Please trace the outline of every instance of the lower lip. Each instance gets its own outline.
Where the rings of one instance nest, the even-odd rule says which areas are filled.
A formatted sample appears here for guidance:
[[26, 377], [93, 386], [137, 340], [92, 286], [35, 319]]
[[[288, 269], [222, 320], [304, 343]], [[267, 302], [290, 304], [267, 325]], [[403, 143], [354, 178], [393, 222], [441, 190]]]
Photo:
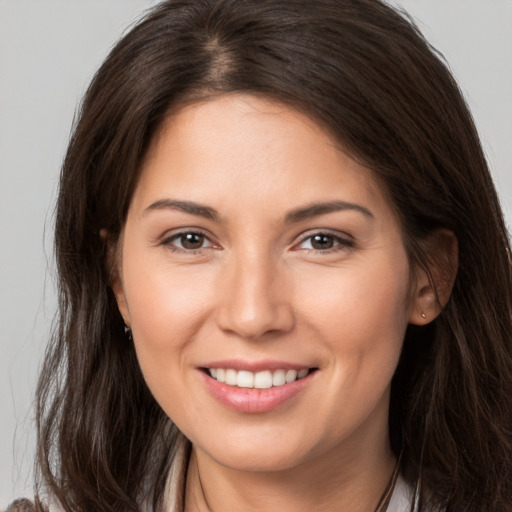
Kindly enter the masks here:
[[239, 412], [248, 413], [262, 413], [271, 411], [276, 409], [290, 400], [303, 390], [311, 381], [313, 377], [317, 372], [312, 372], [303, 378], [287, 384], [266, 389], [242, 388], [228, 385], [218, 381], [201, 371], [202, 376], [209, 391], [219, 402], [228, 407]]

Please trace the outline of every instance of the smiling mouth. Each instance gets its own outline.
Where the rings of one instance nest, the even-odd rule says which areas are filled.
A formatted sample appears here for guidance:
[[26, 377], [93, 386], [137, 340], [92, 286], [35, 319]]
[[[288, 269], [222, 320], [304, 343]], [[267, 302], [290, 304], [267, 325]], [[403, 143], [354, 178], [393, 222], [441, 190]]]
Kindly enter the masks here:
[[210, 377], [220, 382], [234, 387], [243, 388], [266, 389], [283, 386], [304, 378], [313, 372], [317, 370], [317, 368], [288, 369], [267, 370], [257, 372], [253, 372], [245, 370], [238, 370], [226, 368], [206, 368], [205, 371]]

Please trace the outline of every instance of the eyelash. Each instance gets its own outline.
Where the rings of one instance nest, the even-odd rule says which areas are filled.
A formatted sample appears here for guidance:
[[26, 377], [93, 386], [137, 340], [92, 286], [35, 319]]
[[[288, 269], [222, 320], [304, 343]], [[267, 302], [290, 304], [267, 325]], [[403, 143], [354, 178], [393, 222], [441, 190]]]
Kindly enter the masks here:
[[[347, 236], [346, 238], [339, 236], [327, 231], [318, 231], [313, 233], [309, 233], [308, 235], [303, 237], [299, 243], [294, 246], [294, 248], [304, 244], [305, 241], [311, 240], [315, 237], [327, 237], [332, 239], [335, 245], [327, 249], [317, 249], [313, 248], [309, 249], [302, 249], [308, 254], [315, 254], [328, 255], [339, 252], [349, 249], [353, 249], [355, 246], [354, 240], [351, 239]], [[299, 248], [294, 250], [300, 250]]]
[[[210, 239], [206, 234], [198, 230], [187, 230], [172, 235], [166, 238], [162, 241], [162, 245], [166, 246], [170, 251], [192, 255], [200, 252], [211, 247], [218, 248]], [[315, 237], [327, 237], [333, 239], [334, 246], [326, 249], [317, 249], [313, 248], [303, 249], [307, 254], [317, 254], [326, 255], [331, 254], [345, 250], [355, 248], [355, 243], [351, 239], [338, 236], [332, 233], [324, 231], [319, 231], [308, 234], [301, 239], [299, 243], [295, 244], [292, 249], [295, 250], [300, 250], [299, 246], [305, 243], [306, 241], [311, 240]], [[209, 245], [205, 247], [201, 247], [196, 249], [188, 249], [184, 247], [177, 247], [173, 245], [175, 241], [181, 239], [188, 235], [193, 235], [203, 237], [204, 241], [208, 241]]]
[[[185, 231], [182, 231], [165, 238], [161, 243], [173, 252], [188, 254], [196, 254], [208, 248], [212, 247], [216, 247], [215, 245], [206, 234], [198, 230], [189, 230]], [[206, 247], [202, 247], [195, 249], [189, 249], [182, 247], [177, 247], [173, 245], [175, 241], [181, 239], [187, 235], [194, 235], [199, 236], [204, 238], [204, 241], [208, 241], [210, 245]]]

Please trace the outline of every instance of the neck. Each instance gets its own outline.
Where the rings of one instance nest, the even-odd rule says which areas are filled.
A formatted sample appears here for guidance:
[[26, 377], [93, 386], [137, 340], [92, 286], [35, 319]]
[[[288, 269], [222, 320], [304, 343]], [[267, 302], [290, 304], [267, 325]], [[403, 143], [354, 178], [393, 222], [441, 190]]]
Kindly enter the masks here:
[[293, 468], [270, 472], [242, 471], [220, 465], [199, 449], [193, 448], [187, 478], [185, 512], [215, 512], [227, 510], [236, 510], [242, 512], [268, 512], [278, 510], [282, 512], [304, 512], [314, 510], [318, 512], [348, 511], [353, 512], [374, 512], [394, 471], [396, 461], [386, 437], [385, 441], [366, 445], [364, 450], [344, 449], [336, 447], [314, 459], [308, 458], [307, 463], [297, 465]]

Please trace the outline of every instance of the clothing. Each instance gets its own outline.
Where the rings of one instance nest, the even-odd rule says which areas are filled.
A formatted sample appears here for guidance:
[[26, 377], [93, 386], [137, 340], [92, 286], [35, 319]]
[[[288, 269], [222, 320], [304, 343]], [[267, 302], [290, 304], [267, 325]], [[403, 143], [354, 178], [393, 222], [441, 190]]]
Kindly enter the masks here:
[[[186, 475], [190, 451], [188, 443], [183, 437], [179, 443], [174, 461], [167, 481], [164, 501], [164, 505], [161, 512], [183, 512], [184, 504], [184, 492]], [[414, 512], [413, 506], [414, 496], [414, 489], [399, 475], [386, 512]]]
[[184, 496], [186, 475], [188, 466], [188, 462], [190, 454], [190, 447], [188, 442], [184, 437], [180, 437], [175, 455], [167, 481], [164, 498], [164, 505], [161, 512], [183, 512], [184, 508]]
[[401, 475], [399, 475], [388, 507], [387, 512], [415, 512], [415, 508], [413, 508], [414, 494], [414, 489], [405, 481]]

